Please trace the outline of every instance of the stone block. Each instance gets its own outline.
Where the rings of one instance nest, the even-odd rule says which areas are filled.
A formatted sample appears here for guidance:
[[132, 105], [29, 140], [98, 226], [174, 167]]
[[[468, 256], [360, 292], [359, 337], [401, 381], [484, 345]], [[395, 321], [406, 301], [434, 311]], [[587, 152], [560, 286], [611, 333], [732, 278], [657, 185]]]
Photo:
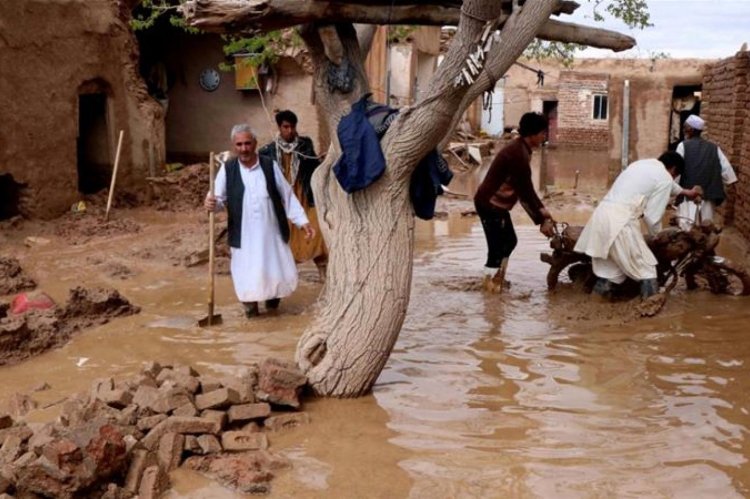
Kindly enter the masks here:
[[160, 395], [150, 408], [157, 413], [168, 413], [179, 407], [192, 402], [191, 396], [186, 392], [184, 388], [174, 387], [176, 388], [170, 388], [165, 391], [160, 389]]
[[147, 431], [153, 428], [161, 422], [166, 420], [168, 416], [165, 414], [155, 414], [157, 415], [142, 418], [138, 420], [137, 424], [137, 428], [142, 431]]
[[193, 417], [198, 415], [198, 412], [195, 406], [192, 402], [189, 402], [175, 409], [172, 414], [175, 416]]
[[157, 454], [158, 462], [161, 468], [168, 472], [173, 470], [179, 466], [182, 457], [182, 453], [184, 449], [185, 437], [179, 433], [169, 432], [163, 435], [160, 439]]
[[170, 416], [165, 422], [168, 431], [184, 434], [189, 434], [218, 433], [220, 429], [215, 421], [199, 417], [192, 417]]
[[135, 494], [139, 491], [142, 476], [146, 468], [156, 464], [156, 458], [154, 454], [144, 449], [135, 449], [132, 454], [124, 485], [125, 489]]
[[139, 487], [138, 494], [139, 499], [158, 499], [169, 487], [169, 479], [166, 473], [157, 465], [153, 465], [146, 468], [143, 472]]
[[206, 454], [219, 453], [222, 451], [222, 447], [219, 441], [216, 436], [212, 435], [205, 434], [197, 437], [197, 442], [200, 448], [202, 454]]
[[226, 412], [218, 410], [212, 410], [208, 409], [201, 412], [201, 418], [209, 420], [215, 423], [216, 431], [211, 432], [216, 434], [223, 430], [226, 425], [227, 421], [227, 417]]
[[144, 437], [141, 441], [141, 445], [145, 448], [149, 450], [155, 450], [162, 435], [168, 431], [167, 426], [167, 421], [166, 419], [153, 426], [149, 431]]
[[298, 426], [307, 424], [310, 422], [310, 418], [308, 414], [304, 412], [297, 412], [295, 413], [291, 413], [275, 415], [268, 418], [264, 421], [264, 426], [271, 431], [276, 431], [293, 428]]
[[251, 403], [253, 404], [234, 405], [229, 408], [227, 412], [228, 419], [230, 423], [241, 421], [240, 422], [269, 417], [271, 413], [271, 406], [267, 403]]
[[299, 396], [303, 387], [307, 382], [307, 378], [298, 368], [293, 362], [288, 362], [277, 359], [268, 358], [261, 364], [259, 373], [258, 390], [259, 398], [275, 404], [289, 406], [295, 408], [300, 406]]
[[157, 388], [145, 385], [139, 386], [134, 395], [132, 402], [142, 408], [151, 408], [162, 395]]
[[200, 380], [196, 377], [189, 375], [185, 369], [178, 370], [170, 369], [163, 369], [157, 378], [157, 382], [161, 385], [167, 382], [173, 382], [175, 387], [185, 388], [189, 393], [194, 394], [200, 389]]
[[221, 442], [222, 446], [225, 451], [240, 451], [264, 449], [268, 448], [268, 441], [267, 436], [263, 433], [256, 433], [241, 431], [228, 431], [221, 435], [222, 439]]
[[218, 409], [227, 407], [239, 403], [239, 395], [235, 390], [228, 388], [222, 388], [208, 393], [202, 394], [196, 396], [196, 406], [199, 410], [210, 409]]
[[238, 377], [231, 377], [223, 378], [222, 381], [223, 386], [235, 390], [239, 396], [238, 404], [243, 404], [255, 402], [254, 385], [257, 385], [257, 374], [253, 373], [246, 373]]
[[219, 389], [223, 387], [222, 383], [217, 379], [213, 378], [201, 377], [200, 379], [201, 387], [200, 389], [201, 393], [209, 393]]

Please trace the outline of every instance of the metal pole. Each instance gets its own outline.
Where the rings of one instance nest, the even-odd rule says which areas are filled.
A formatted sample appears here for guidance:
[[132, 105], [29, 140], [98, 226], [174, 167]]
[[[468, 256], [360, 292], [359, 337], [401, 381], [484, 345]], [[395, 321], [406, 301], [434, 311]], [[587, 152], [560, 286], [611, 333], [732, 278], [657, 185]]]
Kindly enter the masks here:
[[624, 80], [623, 99], [622, 133], [621, 156], [621, 170], [624, 170], [628, 166], [629, 150], [630, 103], [630, 80]]

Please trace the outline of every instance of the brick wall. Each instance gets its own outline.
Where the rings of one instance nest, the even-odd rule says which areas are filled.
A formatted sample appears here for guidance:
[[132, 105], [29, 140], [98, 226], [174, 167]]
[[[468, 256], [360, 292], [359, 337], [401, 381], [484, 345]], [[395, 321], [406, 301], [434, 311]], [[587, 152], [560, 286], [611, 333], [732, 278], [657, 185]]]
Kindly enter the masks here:
[[733, 57], [722, 60], [708, 67], [704, 75], [702, 116], [707, 122], [705, 138], [716, 143], [727, 156], [737, 173], [739, 181], [734, 187], [728, 200], [723, 207], [724, 220], [726, 224], [734, 224], [746, 239], [750, 239], [750, 52], [740, 52]]
[[561, 71], [559, 79], [558, 102], [558, 143], [575, 145], [595, 149], [607, 148], [609, 143], [609, 108], [607, 119], [594, 119], [593, 114], [595, 95], [608, 95], [608, 87], [609, 79], [608, 75], [599, 73], [588, 73], [576, 71]]

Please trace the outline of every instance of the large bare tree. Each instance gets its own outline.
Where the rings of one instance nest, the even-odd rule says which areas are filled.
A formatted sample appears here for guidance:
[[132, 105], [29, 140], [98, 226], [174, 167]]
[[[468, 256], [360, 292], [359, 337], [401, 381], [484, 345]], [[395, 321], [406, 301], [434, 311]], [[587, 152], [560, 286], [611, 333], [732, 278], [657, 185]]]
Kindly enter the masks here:
[[[370, 390], [387, 361], [403, 324], [410, 296], [414, 234], [414, 217], [409, 197], [409, 179], [419, 161], [451, 131], [457, 119], [477, 96], [493, 86], [535, 38], [623, 50], [635, 45], [632, 38], [604, 30], [564, 23], [550, 17], [570, 13], [578, 6], [575, 2], [559, 0], [325, 0], [188, 0], [183, 11], [190, 25], [206, 31], [229, 33], [270, 30], [297, 25], [313, 59], [316, 102], [333, 139], [326, 159], [313, 176], [313, 186], [321, 227], [331, 255], [320, 311], [300, 338], [295, 358], [317, 394], [339, 397], [357, 397]], [[455, 36], [423, 99], [402, 111], [380, 143], [388, 166], [383, 177], [366, 189], [350, 195], [342, 191], [331, 168], [341, 154], [335, 131], [341, 118], [349, 112], [352, 104], [369, 91], [363, 64], [368, 46], [367, 35], [359, 38], [353, 23], [458, 25]], [[346, 93], [331, 88], [326, 78], [329, 70], [340, 68], [346, 61], [354, 70], [354, 88]]]

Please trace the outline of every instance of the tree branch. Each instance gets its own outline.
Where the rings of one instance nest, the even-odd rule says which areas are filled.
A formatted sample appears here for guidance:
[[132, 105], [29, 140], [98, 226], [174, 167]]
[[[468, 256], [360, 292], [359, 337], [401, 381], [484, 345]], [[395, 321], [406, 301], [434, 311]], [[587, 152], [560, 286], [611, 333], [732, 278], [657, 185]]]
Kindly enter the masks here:
[[[389, 151], [389, 165], [396, 169], [394, 175], [406, 176], [411, 174], [416, 162], [426, 155], [428, 151], [438, 143], [455, 120], [465, 109], [466, 95], [471, 92], [475, 85], [455, 88], [451, 82], [460, 71], [465, 59], [476, 44], [475, 38], [469, 32], [462, 33], [460, 24], [451, 46], [451, 51], [440, 66], [426, 98], [416, 104], [413, 108], [405, 110], [387, 133], [385, 140], [394, 142], [385, 148]], [[534, 38], [539, 28], [551, 15], [554, 4], [546, 0], [527, 0], [524, 7], [507, 19], [502, 30], [500, 42], [495, 44], [489, 52], [486, 67], [492, 61], [494, 66], [489, 69], [491, 74], [504, 74], [505, 70], [519, 57]], [[402, 162], [407, 166], [401, 170], [399, 166]]]
[[[347, 22], [375, 24], [457, 25], [461, 16], [460, 8], [446, 2], [420, 2], [413, 0], [410, 4], [395, 2], [393, 8], [375, 2], [357, 3], [352, 0], [345, 2], [326, 0], [190, 0], [181, 7], [189, 24], [204, 31], [222, 32], [265, 31], [314, 22], [324, 21], [328, 23]], [[537, 37], [545, 40], [572, 43], [620, 51], [633, 47], [636, 43], [633, 38], [613, 31], [552, 20], [547, 20]], [[579, 4], [562, 0], [555, 3], [553, 13], [572, 13]], [[507, 4], [503, 3], [498, 9], [500, 13], [507, 16]]]
[[545, 23], [537, 34], [537, 38], [544, 40], [578, 44], [598, 48], [610, 49], [617, 52], [629, 49], [635, 46], [636, 42], [634, 38], [613, 31], [571, 23], [567, 23], [550, 19]]

